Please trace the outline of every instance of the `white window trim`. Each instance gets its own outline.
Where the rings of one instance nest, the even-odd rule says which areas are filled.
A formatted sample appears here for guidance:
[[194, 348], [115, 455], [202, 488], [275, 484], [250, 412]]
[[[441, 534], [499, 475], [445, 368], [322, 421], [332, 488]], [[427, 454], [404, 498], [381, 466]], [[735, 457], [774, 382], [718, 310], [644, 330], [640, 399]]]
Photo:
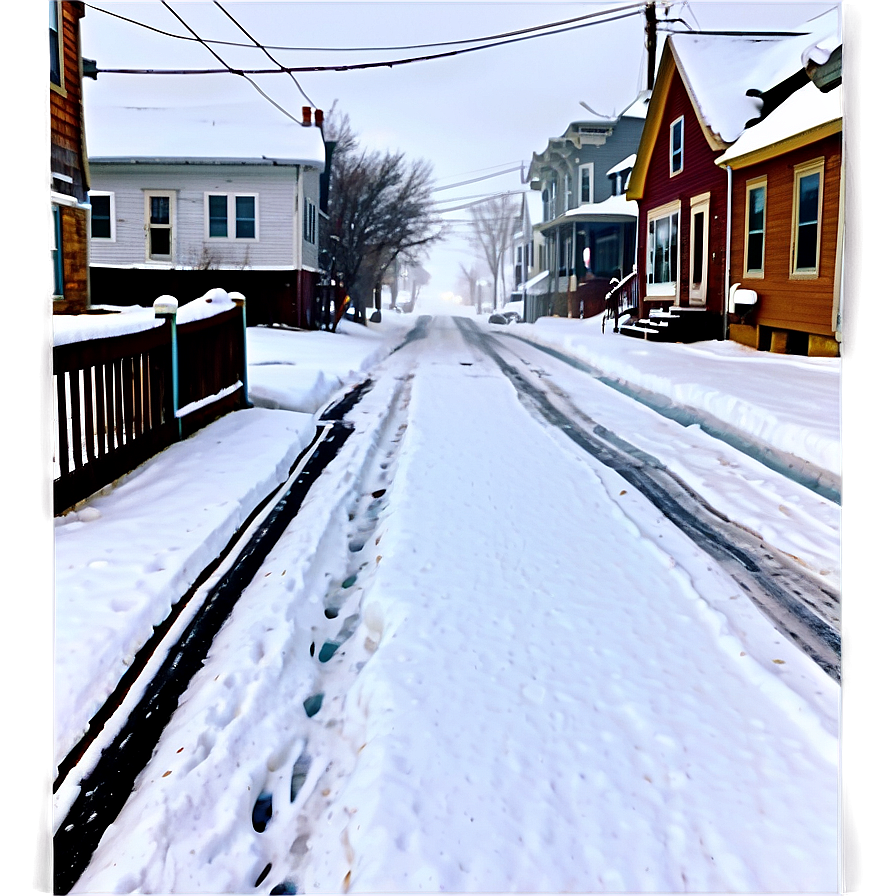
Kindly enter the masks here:
[[[254, 243], [260, 240], [259, 202], [259, 193], [239, 191], [230, 192], [220, 191], [209, 191], [204, 194], [203, 204], [204, 216], [204, 240], [215, 244], [228, 242], [243, 243]], [[238, 198], [250, 197], [254, 199], [254, 226], [255, 233], [253, 237], [236, 237], [236, 199]], [[210, 236], [209, 198], [213, 196], [223, 196], [227, 198], [227, 236]]]
[[[824, 176], [825, 158], [821, 157], [794, 167], [792, 210], [791, 243], [790, 258], [790, 280], [818, 279], [821, 260], [821, 241], [823, 220]], [[797, 242], [799, 211], [799, 187], [801, 178], [815, 173], [819, 173], [819, 185], [816, 242], [816, 266], [812, 269], [796, 269]]]
[[[303, 240], [310, 245], [317, 245], [318, 239], [318, 210], [314, 201], [306, 197], [303, 215], [302, 226]], [[310, 221], [311, 238], [308, 237], [309, 223]]]
[[108, 196], [110, 200], [110, 237], [98, 237], [93, 235], [92, 230], [92, 209], [88, 219], [90, 228], [90, 240], [98, 240], [104, 243], [112, 243], [116, 242], [116, 223], [115, 200], [115, 193], [111, 191], [91, 190], [87, 192], [89, 197], [98, 196]]
[[[669, 172], [671, 178], [683, 172], [684, 166], [684, 117], [683, 114], [670, 123], [669, 134]], [[673, 138], [675, 127], [680, 121], [681, 125], [681, 162], [680, 166], [677, 170], [673, 170]]]
[[[594, 188], [595, 184], [594, 177], [594, 162], [580, 165], [579, 168], [578, 187], [579, 203], [581, 205], [586, 203], [590, 204], [594, 202]], [[586, 170], [589, 175], [589, 189], [590, 195], [586, 201], [583, 197], [583, 177]]]
[[[693, 304], [706, 305], [707, 286], [709, 271], [709, 258], [710, 202], [711, 193], [707, 192], [691, 198], [690, 203], [689, 284], [688, 301]], [[700, 287], [696, 287], [694, 279], [695, 217], [701, 210], [704, 214], [703, 251], [703, 279]]]
[[[765, 249], [767, 244], [768, 218], [768, 197], [767, 176], [763, 175], [746, 181], [745, 188], [744, 231], [743, 278], [759, 279], [764, 278]], [[750, 192], [761, 187], [765, 192], [765, 201], [763, 219], [762, 261], [760, 269], [748, 269], [748, 265], [750, 226]]]
[[[679, 297], [681, 273], [681, 203], [679, 199], [647, 211], [647, 232], [648, 236], [645, 240], [646, 296], [653, 298], [658, 297], [673, 298], [677, 305], [679, 301]], [[676, 262], [677, 278], [669, 284], [656, 285], [649, 282], [649, 226], [652, 221], [671, 216], [673, 214], [678, 214], [678, 236]]]
[[[176, 256], [177, 193], [173, 190], [148, 190], [144, 191], [144, 219], [145, 241], [145, 258], [149, 262], [174, 263]], [[150, 220], [151, 197], [169, 197], [170, 220], [167, 226], [170, 230], [170, 255], [164, 256], [153, 256], [151, 252], [150, 229], [151, 231]]]

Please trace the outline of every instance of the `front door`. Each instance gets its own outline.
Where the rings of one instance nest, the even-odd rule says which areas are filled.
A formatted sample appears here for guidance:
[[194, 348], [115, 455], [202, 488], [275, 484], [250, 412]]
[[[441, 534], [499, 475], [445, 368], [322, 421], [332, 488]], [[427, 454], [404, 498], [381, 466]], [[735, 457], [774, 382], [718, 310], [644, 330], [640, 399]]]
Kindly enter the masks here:
[[709, 252], [709, 216], [710, 194], [706, 193], [691, 199], [690, 207], [691, 211], [690, 226], [690, 259], [689, 306], [706, 306]]

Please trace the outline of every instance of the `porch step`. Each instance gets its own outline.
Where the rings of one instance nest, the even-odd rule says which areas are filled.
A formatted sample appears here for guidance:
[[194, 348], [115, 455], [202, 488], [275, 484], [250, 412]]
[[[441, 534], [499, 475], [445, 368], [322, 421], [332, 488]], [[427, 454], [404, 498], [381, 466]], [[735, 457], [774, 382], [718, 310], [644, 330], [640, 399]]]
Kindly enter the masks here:
[[672, 342], [689, 343], [717, 338], [721, 332], [721, 315], [715, 312], [709, 312], [704, 309], [678, 308], [674, 306], [668, 309], [652, 309], [647, 318], [641, 318], [629, 324], [620, 327], [620, 332], [627, 336], [661, 342]]

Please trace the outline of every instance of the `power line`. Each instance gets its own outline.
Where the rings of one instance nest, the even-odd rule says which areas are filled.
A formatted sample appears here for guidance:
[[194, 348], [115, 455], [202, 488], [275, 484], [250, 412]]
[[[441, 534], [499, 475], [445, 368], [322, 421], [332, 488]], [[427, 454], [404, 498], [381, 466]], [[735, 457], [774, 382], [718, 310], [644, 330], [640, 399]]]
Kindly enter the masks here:
[[209, 52], [225, 66], [230, 73], [238, 75], [245, 78], [265, 99], [295, 123], [302, 125], [302, 122], [293, 115], [262, 90], [258, 84], [244, 72], [231, 68], [217, 52], [202, 40], [198, 35], [165, 0], [161, 0], [162, 4], [190, 31]]
[[490, 174], [449, 185], [434, 188], [431, 192], [443, 191], [457, 187], [463, 186], [500, 176], [508, 173], [521, 171], [522, 163], [520, 165]]
[[181, 35], [167, 31], [90, 4], [84, 4], [94, 10], [165, 36], [177, 39], [237, 47], [302, 52], [382, 52], [415, 49], [422, 49], [482, 42], [495, 40], [547, 29], [634, 8], [640, 8], [641, 2], [572, 18], [483, 37], [409, 45], [400, 45], [380, 47], [303, 47], [249, 44], [239, 42], [210, 39], [203, 40], [195, 36]]
[[118, 74], [163, 75], [189, 75], [236, 74], [245, 77], [249, 75], [359, 70], [397, 66], [451, 57], [499, 46], [504, 46], [522, 41], [569, 32], [628, 18], [640, 14], [640, 3], [636, 10], [613, 17], [535, 34], [530, 34], [508, 40], [486, 43], [473, 47], [441, 53], [395, 60], [342, 65], [316, 66], [286, 66], [275, 69], [239, 69], [233, 68], [222, 62], [224, 69], [150, 69], [98, 68], [97, 73]]
[[[250, 34], [246, 28], [230, 13], [226, 10], [218, 0], [214, 0], [215, 4], [246, 36], [256, 44], [274, 64], [285, 70], [280, 62], [272, 56], [270, 52]], [[305, 92], [292, 72], [287, 72], [295, 85], [303, 97], [313, 106], [315, 105]]]

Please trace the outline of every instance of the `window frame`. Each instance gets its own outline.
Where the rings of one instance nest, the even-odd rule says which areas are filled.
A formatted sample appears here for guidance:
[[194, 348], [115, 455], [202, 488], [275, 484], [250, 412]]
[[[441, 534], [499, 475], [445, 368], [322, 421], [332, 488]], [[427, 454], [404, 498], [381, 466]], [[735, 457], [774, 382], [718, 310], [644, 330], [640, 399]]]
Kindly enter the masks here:
[[93, 231], [93, 204], [91, 200], [91, 210], [89, 218], [90, 226], [89, 238], [92, 240], [100, 240], [104, 242], [116, 242], [116, 225], [115, 202], [115, 193], [112, 191], [94, 190], [89, 190], [88, 195], [89, 201], [94, 197], [109, 197], [109, 220], [110, 234], [108, 237], [95, 235]]
[[[790, 279], [797, 280], [818, 279], [821, 262], [821, 244], [823, 213], [825, 158], [821, 157], [804, 163], [794, 166], [791, 233], [790, 268]], [[800, 187], [802, 178], [818, 174], [818, 193], [816, 219], [815, 223], [816, 229], [815, 263], [812, 268], [796, 268], [799, 246], [799, 212]]]
[[62, 215], [60, 206], [55, 202], [51, 204], [52, 224], [51, 261], [53, 273], [53, 301], [64, 300], [64, 279], [62, 225]]
[[[669, 176], [673, 177], [683, 172], [684, 164], [684, 115], [681, 115], [671, 122], [669, 128]], [[675, 158], [674, 139], [676, 126], [680, 124], [680, 147], [678, 152], [680, 157], [680, 164], [676, 169], [674, 165]]]
[[[764, 278], [765, 268], [765, 250], [767, 243], [768, 206], [768, 193], [767, 176], [763, 175], [745, 181], [744, 236], [743, 271], [741, 275], [745, 278], [758, 279]], [[751, 193], [761, 188], [764, 192], [764, 199], [762, 229], [762, 253], [761, 266], [757, 268], [749, 268], [750, 231]]]
[[[579, 205], [594, 203], [594, 162], [580, 165], [578, 171], [579, 176], [578, 181]], [[587, 173], [588, 177], [588, 198], [585, 200], [583, 186], [584, 178]]]
[[[681, 273], [681, 204], [680, 199], [657, 207], [648, 211], [646, 223], [645, 256], [646, 296], [651, 297], [673, 298], [676, 304], [679, 302]], [[668, 281], [663, 281], [659, 284], [651, 283], [653, 272], [653, 265], [651, 261], [650, 229], [651, 224], [655, 225], [657, 221], [675, 216], [677, 219], [677, 234], [675, 258], [675, 271], [674, 278]], [[670, 270], [672, 260], [670, 255]]]
[[[174, 263], [176, 256], [177, 194], [177, 190], [145, 189], [144, 194], [145, 257], [148, 262]], [[169, 201], [169, 222], [165, 225], [152, 225], [151, 220], [151, 200], [155, 197], [166, 197]], [[170, 230], [170, 241], [169, 245], [170, 253], [166, 255], [152, 253], [151, 231], [154, 227], [158, 229], [164, 227]]]
[[[204, 195], [204, 241], [219, 243], [223, 242], [246, 243], [251, 243], [260, 241], [259, 202], [259, 194], [246, 191], [206, 191]], [[253, 215], [254, 235], [250, 237], [244, 236], [237, 236], [237, 220], [236, 211], [238, 198], [251, 198], [253, 202]], [[211, 228], [210, 199], [214, 197], [226, 197], [226, 235], [211, 235]]]
[[312, 199], [306, 197], [304, 202], [303, 219], [303, 240], [311, 245], [317, 245], [318, 227], [318, 211], [317, 206]]
[[[52, 67], [53, 57], [51, 48], [50, 86], [54, 89], [65, 95], [65, 71], [63, 29], [63, 12], [61, 0], [50, 0], [49, 9], [55, 11], [55, 28], [54, 30], [52, 19], [49, 23], [49, 29], [48, 39], [55, 42], [56, 51], [56, 59], [58, 63], [58, 80], [54, 80]], [[55, 30], [55, 41], [53, 36]]]

